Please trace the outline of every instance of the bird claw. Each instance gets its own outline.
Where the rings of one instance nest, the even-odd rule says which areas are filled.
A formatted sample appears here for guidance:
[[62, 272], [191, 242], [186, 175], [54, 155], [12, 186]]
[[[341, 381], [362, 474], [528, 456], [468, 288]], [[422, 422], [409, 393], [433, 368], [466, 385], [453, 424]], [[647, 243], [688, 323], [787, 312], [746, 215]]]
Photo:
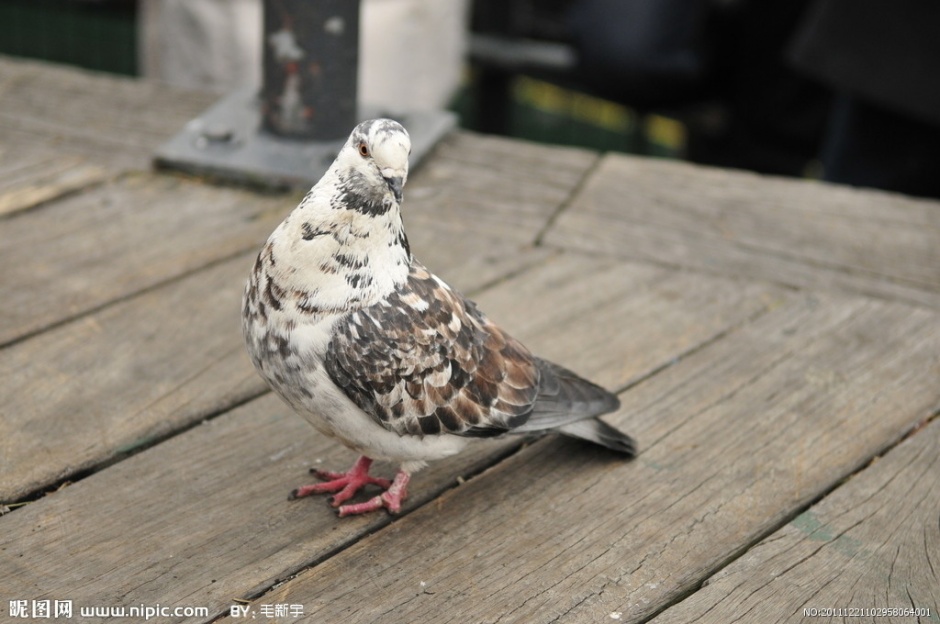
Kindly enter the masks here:
[[[362, 455], [347, 472], [343, 473], [311, 469], [311, 473], [327, 481], [301, 487], [290, 492], [289, 501], [315, 494], [328, 493], [336, 493], [330, 500], [331, 506], [338, 507], [339, 517], [367, 513], [384, 508], [393, 514], [399, 513], [402, 503], [407, 496], [407, 485], [410, 479], [410, 474], [400, 469], [393, 480], [370, 476], [368, 472], [373, 460]], [[367, 485], [376, 485], [387, 489], [386, 491], [365, 502], [346, 505], [342, 504]]]
[[400, 470], [391, 484], [385, 492], [365, 502], [340, 506], [338, 510], [340, 517], [367, 513], [384, 508], [394, 515], [400, 512], [402, 503], [407, 496], [407, 485], [411, 476], [406, 472]]
[[390, 513], [398, 513], [400, 510], [400, 501], [394, 500], [390, 500], [383, 494], [372, 498], [368, 501], [361, 503], [342, 505], [338, 508], [338, 516], [343, 517], [368, 513], [384, 508], [387, 508]]
[[368, 485], [375, 485], [385, 488], [391, 488], [392, 482], [387, 479], [369, 476], [368, 472], [372, 462], [370, 458], [362, 456], [356, 462], [347, 472], [341, 473], [311, 469], [312, 473], [326, 482], [303, 486], [292, 491], [288, 500], [300, 498], [316, 494], [335, 493], [330, 502], [332, 506], [337, 507], [354, 496], [360, 490]]

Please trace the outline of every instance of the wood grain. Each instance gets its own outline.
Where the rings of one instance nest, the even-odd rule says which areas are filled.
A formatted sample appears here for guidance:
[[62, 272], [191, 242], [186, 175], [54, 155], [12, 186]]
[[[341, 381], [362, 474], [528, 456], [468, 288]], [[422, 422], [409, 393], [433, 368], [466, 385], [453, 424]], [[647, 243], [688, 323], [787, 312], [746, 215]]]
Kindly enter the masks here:
[[757, 621], [770, 623], [796, 621], [804, 617], [804, 609], [833, 609], [914, 608], [929, 609], [930, 617], [876, 616], [847, 618], [859, 622], [939, 622], [940, 594], [940, 525], [938, 521], [940, 482], [940, 421], [934, 422], [894, 449], [708, 580], [708, 585], [654, 619], [653, 623]]
[[[269, 395], [127, 459], [0, 519], [0, 577], [0, 586], [11, 592], [40, 598], [67, 594], [78, 604], [134, 604], [155, 602], [210, 606], [221, 614], [235, 598], [255, 595], [305, 567], [321, 561], [388, 523], [386, 515], [338, 520], [319, 497], [288, 504], [285, 493], [303, 481], [310, 462], [321, 458], [323, 466], [344, 467], [354, 456], [321, 436]], [[662, 279], [665, 270], [626, 263], [561, 256], [479, 293], [479, 304], [535, 348], [554, 345], [560, 333], [571, 335], [555, 347], [560, 360], [614, 387], [666, 365], [683, 349], [691, 350], [766, 309], [775, 290], [685, 274], [686, 284]], [[517, 441], [511, 440], [492, 446], [483, 444], [458, 458], [435, 465], [414, 477], [408, 510], [435, 498], [461, 475], [469, 475], [497, 461]], [[627, 358], [613, 371], [602, 358], [588, 359], [605, 348], [627, 355], [636, 345], [650, 344], [649, 350]], [[612, 288], [609, 301], [596, 305], [578, 293]], [[630, 317], [632, 332], [606, 327], [611, 319]], [[697, 294], [686, 303], [673, 297], [678, 286]], [[171, 403], [192, 394], [185, 386], [166, 399]], [[662, 312], [667, 305], [683, 311], [664, 319]], [[207, 283], [202, 275], [178, 282]], [[205, 349], [198, 338], [193, 340], [193, 353]], [[574, 272], [582, 273], [581, 284], [568, 279]], [[417, 533], [411, 538], [422, 544], [427, 540]], [[73, 445], [88, 444], [87, 438], [72, 441]], [[527, 481], [536, 475], [519, 473]], [[218, 266], [219, 275], [230, 269]]]
[[626, 463], [559, 439], [542, 440], [386, 529], [368, 537], [258, 599], [254, 604], [304, 603], [306, 621], [565, 622], [642, 621], [694, 589], [705, 578], [892, 443], [936, 408], [940, 325], [935, 314], [905, 306], [854, 299], [793, 295], [783, 304], [624, 393], [622, 412], [609, 420], [637, 434], [643, 450], [637, 462]]
[[[245, 367], [237, 316], [241, 290], [256, 249], [297, 200], [296, 196], [265, 197], [237, 189], [215, 187], [168, 176], [132, 175], [94, 190], [0, 223], [0, 258], [9, 268], [0, 289], [0, 335], [10, 341], [92, 311], [89, 317], [54, 328], [4, 350], [0, 399], [0, 426], [10, 432], [0, 440], [5, 470], [0, 471], [0, 499], [17, 498], [107, 460], [147, 441], [156, 439], [258, 392], [258, 382]], [[533, 235], [568, 196], [563, 187], [556, 188], [553, 196], [524, 197], [526, 184], [504, 185], [492, 204], [479, 197], [459, 205], [453, 200], [461, 192], [437, 191], [440, 177], [456, 175], [445, 157], [440, 168], [430, 165], [408, 186], [417, 196], [408, 213], [432, 215], [408, 225], [414, 251], [429, 265], [459, 288], [472, 292], [540, 262], [556, 251], [532, 248]], [[493, 221], [475, 218], [502, 210], [511, 201], [530, 216], [520, 221], [526, 229], [494, 230]], [[514, 152], [521, 163], [544, 159], [556, 149], [525, 145]], [[574, 154], [572, 181], [593, 161], [577, 151], [557, 150], [560, 162]], [[451, 138], [447, 148], [462, 153], [476, 149], [476, 136]], [[200, 268], [235, 254], [236, 259], [199, 274]], [[49, 437], [57, 429], [70, 435]]]
[[[287, 495], [293, 487], [313, 480], [307, 470], [312, 466], [346, 469], [355, 455], [319, 435], [271, 393], [6, 516], [0, 518], [0, 583], [5, 595], [44, 599], [73, 599], [74, 606], [154, 604], [211, 607], [214, 616], [224, 612], [234, 599], [254, 595], [281, 579], [390, 522], [386, 514], [340, 520], [322, 496], [288, 502]], [[489, 459], [496, 448], [481, 448], [415, 476], [406, 510], [426, 502], [443, 488], [452, 487], [458, 476], [476, 471], [482, 454]], [[376, 474], [391, 474], [389, 466], [377, 466]]]
[[[0, 368], [3, 389], [0, 404], [0, 500], [13, 500], [168, 435], [267, 390], [248, 362], [240, 332], [240, 299], [254, 256], [252, 251], [43, 333], [4, 350]], [[544, 253], [524, 250], [504, 253], [500, 264], [481, 276], [471, 267], [450, 266], [452, 276], [471, 291], [486, 281], [498, 279], [497, 269], [513, 273], [536, 262]]]
[[545, 238], [547, 244], [590, 252], [612, 253], [620, 257], [651, 260], [669, 265], [772, 280], [794, 286], [846, 290], [940, 308], [940, 203], [881, 192], [861, 191], [845, 187], [619, 155], [607, 156]]
[[[402, 210], [407, 229], [464, 228], [466, 237], [472, 240], [484, 236], [526, 245], [534, 244], [538, 233], [564, 204], [569, 201], [598, 158], [596, 154], [576, 149], [545, 149], [534, 144], [521, 143], [466, 133], [454, 133], [445, 139], [433, 153], [428, 164], [421, 167], [408, 185]], [[480, 153], [487, 154], [487, 159], [478, 161]]]
[[[231, 188], [221, 188], [173, 176], [132, 175], [0, 223], [0, 260], [8, 269], [0, 287], [0, 345], [220, 260], [259, 246], [299, 199], [299, 194], [266, 196]], [[495, 279], [512, 268], [519, 253], [531, 247], [536, 233], [568, 197], [572, 189], [558, 185], [549, 193], [537, 180], [494, 186], [486, 196], [469, 194], [460, 189], [448, 188], [449, 181], [460, 176], [446, 157], [420, 170], [407, 189], [405, 215], [415, 254], [446, 276], [448, 267], [463, 267], [467, 262], [480, 276]], [[551, 155], [569, 164], [569, 184], [573, 185], [593, 161], [580, 151], [523, 145], [513, 153], [524, 168], [531, 161], [541, 162]], [[511, 179], [505, 163], [497, 161], [461, 171], [468, 176], [500, 175]], [[447, 144], [450, 151], [471, 152], [477, 149], [478, 136], [456, 136]]]
[[536, 261], [554, 254], [555, 250], [533, 249], [537, 234], [570, 197], [597, 159], [597, 155], [583, 150], [564, 148], [548, 148], [540, 145], [516, 142], [463, 132], [456, 132], [447, 136], [408, 181], [402, 211], [412, 250], [419, 259], [441, 277], [460, 288], [471, 288], [463, 279], [455, 280], [452, 276], [478, 276], [472, 287], [476, 288], [508, 273], [507, 259], [517, 271], [520, 266], [511, 260], [523, 252]]
[[267, 235], [292, 205], [283, 198], [262, 196], [234, 189], [222, 189], [178, 178], [144, 175], [127, 177], [0, 222], [0, 261], [6, 269], [0, 288], [0, 344], [6, 343], [218, 261], [260, 246]]
[[[152, 150], [218, 97], [35, 62], [0, 59], [0, 362], [0, 500], [39, 494], [63, 478], [77, 481], [0, 517], [0, 584], [6, 597], [72, 599], [76, 606], [151, 604], [209, 606], [213, 622], [237, 598], [254, 598], [253, 606], [302, 603], [307, 621], [562, 622], [717, 621], [782, 618], [819, 601], [936, 608], [938, 423], [910, 432], [938, 412], [940, 365], [940, 210], [937, 202], [666, 162], [550, 147], [456, 132], [410, 178], [403, 212], [413, 249], [426, 265], [480, 302], [480, 308], [537, 352], [620, 392], [624, 407], [607, 419], [638, 437], [642, 453], [633, 463], [559, 437], [478, 445], [415, 476], [404, 516], [337, 519], [323, 499], [284, 500], [312, 465], [343, 468], [354, 456], [318, 434], [269, 393], [248, 366], [238, 330], [238, 300], [255, 251], [300, 195], [264, 196], [146, 170]], [[910, 439], [870, 464], [909, 433]]]
[[264, 384], [251, 367], [241, 341], [240, 298], [253, 258], [248, 254], [46, 332], [3, 351], [0, 367], [3, 389], [0, 398], [0, 500], [15, 499], [152, 441], [265, 391]]
[[155, 82], [78, 69], [43, 62], [0, 57], [0, 140], [17, 144], [39, 141], [59, 153], [82, 157], [113, 172], [122, 172], [149, 169], [154, 149], [181, 130], [184, 124], [201, 113], [219, 98], [219, 94], [176, 88]]
[[43, 150], [29, 150], [11, 146], [0, 141], [0, 217], [23, 211], [100, 183], [108, 178], [108, 174], [103, 168], [89, 163], [80, 157], [48, 153]]

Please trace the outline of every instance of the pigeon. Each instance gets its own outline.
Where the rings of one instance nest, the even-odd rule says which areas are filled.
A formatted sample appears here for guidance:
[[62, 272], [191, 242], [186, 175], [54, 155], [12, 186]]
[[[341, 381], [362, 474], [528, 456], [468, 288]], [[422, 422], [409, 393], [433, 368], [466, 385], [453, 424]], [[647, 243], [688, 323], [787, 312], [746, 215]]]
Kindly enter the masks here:
[[[341, 517], [384, 509], [393, 514], [400, 511], [411, 475], [431, 461], [454, 455], [475, 439], [514, 434], [558, 433], [589, 441], [631, 458], [636, 454], [635, 440], [597, 418], [620, 407], [617, 396], [560, 366], [537, 357], [479, 310], [477, 306], [422, 265], [412, 254], [400, 212], [410, 153], [410, 136], [398, 122], [378, 118], [357, 125], [328, 170], [270, 236], [253, 264], [243, 297], [243, 332], [250, 358], [259, 375], [291, 407], [321, 432], [362, 455], [347, 472], [311, 470], [322, 481], [293, 490], [291, 499], [328, 492]], [[374, 460], [390, 461], [400, 466], [392, 481], [368, 474]], [[385, 491], [364, 502], [345, 504], [363, 488], [374, 485]]]

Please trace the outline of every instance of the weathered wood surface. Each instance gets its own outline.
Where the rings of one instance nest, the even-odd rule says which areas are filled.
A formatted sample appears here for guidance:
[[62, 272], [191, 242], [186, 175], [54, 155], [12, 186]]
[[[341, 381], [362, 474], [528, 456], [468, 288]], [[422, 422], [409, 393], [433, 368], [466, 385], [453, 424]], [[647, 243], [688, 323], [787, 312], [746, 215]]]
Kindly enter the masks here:
[[[3, 222], [3, 242], [0, 259], [7, 271], [0, 285], [0, 345], [225, 258], [259, 247], [273, 228], [297, 202], [300, 195], [265, 196], [239, 189], [221, 188], [173, 176], [132, 175]], [[450, 139], [438, 150], [441, 156], [417, 173], [405, 206], [413, 248], [426, 261], [436, 252], [444, 265], [438, 270], [469, 264], [479, 273], [494, 280], [511, 268], [521, 248], [532, 246], [537, 232], [566, 200], [595, 157], [579, 150], [562, 150], [552, 159], [545, 156], [546, 149], [531, 145], [515, 151], [515, 159], [524, 167], [549, 160], [557, 177], [552, 184], [540, 184], [537, 178], [514, 180], [505, 158], [469, 167], [449, 157], [480, 149], [477, 143], [493, 143], [467, 135]], [[472, 193], [451, 182], [468, 175], [487, 179], [488, 194]]]
[[[271, 396], [266, 396], [67, 488], [3, 519], [0, 552], [13, 553], [15, 567], [0, 566], [0, 585], [16, 594], [52, 597], [68, 588], [76, 604], [135, 604], [152, 602], [209, 605], [219, 614], [236, 598], [254, 595], [388, 523], [383, 513], [359, 520], [337, 519], [321, 497], [288, 503], [285, 493], [306, 479], [306, 467], [319, 458], [324, 466], [344, 466], [354, 455], [323, 438]], [[771, 287], [742, 285], [734, 281], [681, 274], [666, 280], [664, 269], [563, 255], [481, 293], [478, 303], [534, 349], [572, 355], [565, 362], [615, 388], [668, 365], [674, 354], [692, 351], [766, 310], [782, 295]], [[443, 462], [415, 476], [409, 510], [453, 486], [457, 476], [471, 474], [497, 461], [515, 441], [492, 446], [484, 445], [454, 461]], [[596, 356], [613, 345], [616, 353], [631, 354], [616, 366]], [[598, 305], [583, 294], [609, 288], [607, 304]], [[594, 458], [590, 449], [575, 447], [574, 458]], [[644, 331], [611, 323], [625, 317]], [[559, 342], [557, 327], [564, 323], [568, 336]], [[675, 300], [676, 289], [690, 293], [686, 300]], [[82, 561], [60, 556], [64, 547]], [[170, 305], [186, 300], [182, 291]], [[186, 388], [180, 398], [194, 400]], [[559, 296], [567, 305], [552, 304]], [[611, 283], [615, 270], [622, 278]]]
[[935, 202], [897, 195], [695, 166], [688, 164], [608, 154], [592, 174], [571, 209], [566, 211], [545, 238], [547, 244], [594, 253], [598, 252], [706, 271], [768, 279], [791, 285], [824, 289], [843, 289], [940, 308], [940, 213]]
[[77, 155], [114, 173], [149, 168], [154, 148], [175, 134], [188, 121], [198, 115], [219, 98], [217, 94], [172, 88], [155, 82], [139, 81], [101, 73], [62, 67], [47, 63], [0, 57], [0, 143], [16, 146], [39, 143], [52, 155]]
[[[940, 622], [940, 514], [936, 494], [940, 486], [940, 422], [934, 422], [877, 460], [874, 464], [712, 577], [708, 585], [654, 619], [654, 623], [755, 621], [771, 623], [797, 621], [804, 617], [804, 609], [816, 609], [820, 621], [885, 622]], [[860, 612], [864, 609], [893, 609], [927, 609], [920, 616]], [[824, 609], [844, 611], [826, 616]]]
[[622, 463], [556, 439], [537, 442], [467, 484], [278, 587], [255, 602], [305, 604], [307, 621], [564, 622], [606, 622], [614, 613], [620, 621], [640, 622], [694, 589], [714, 571], [860, 467], [936, 409], [940, 329], [935, 314], [905, 306], [852, 299], [792, 295], [779, 306], [623, 394], [624, 408], [609, 420], [637, 434], [643, 453], [635, 463]]
[[[624, 407], [608, 419], [637, 436], [643, 454], [631, 463], [561, 438], [488, 444], [417, 474], [404, 516], [337, 519], [322, 498], [285, 501], [311, 464], [343, 467], [353, 455], [320, 436], [262, 388], [242, 353], [237, 304], [253, 252], [300, 195], [264, 195], [146, 170], [151, 150], [217, 97], [41, 64], [0, 59], [0, 472], [0, 503], [41, 494], [64, 478], [76, 481], [0, 517], [0, 620], [7, 615], [7, 599], [70, 599], [78, 606], [151, 604], [209, 606], [213, 622], [236, 598], [250, 598], [259, 622], [263, 604], [301, 604], [309, 621], [513, 622], [727, 621], [757, 613], [772, 620], [822, 596], [860, 608], [874, 595], [929, 603], [937, 545], [936, 422], [870, 466], [870, 462], [940, 410], [940, 227], [940, 204], [897, 196], [454, 133], [409, 180], [404, 215], [416, 255], [532, 348], [620, 392]], [[787, 591], [775, 603], [767, 593], [783, 582]]]
[[7, 343], [200, 268], [258, 247], [288, 208], [284, 198], [259, 196], [245, 191], [219, 188], [174, 177], [145, 174], [127, 177], [2, 221], [1, 263], [4, 267], [4, 278], [0, 285], [0, 344]]
[[[255, 258], [252, 251], [46, 332], [4, 350], [0, 365], [4, 388], [0, 402], [0, 500], [16, 499], [138, 448], [262, 393], [266, 388], [247, 361], [240, 330], [240, 301], [246, 277]], [[524, 250], [504, 253], [500, 266], [509, 273], [533, 263], [545, 254]], [[451, 266], [448, 272], [471, 292], [500, 275], [472, 273], [444, 261]]]
[[72, 193], [87, 189], [107, 179], [108, 175], [105, 169], [77, 156], [51, 154], [46, 150], [31, 150], [26, 146], [10, 146], [0, 141], [0, 218], [13, 213], [26, 210]]
[[157, 439], [264, 392], [266, 388], [252, 369], [240, 340], [240, 300], [245, 275], [255, 258], [246, 253], [232, 260], [49, 331], [5, 350], [0, 365], [4, 388], [0, 402], [0, 500], [16, 499]]
[[[3, 222], [0, 260], [9, 268], [0, 287], [0, 341], [21, 340], [7, 350], [0, 362], [9, 391], [0, 396], [0, 451], [0, 501], [18, 498], [225, 409], [259, 392], [259, 382], [245, 365], [237, 315], [241, 291], [254, 251], [299, 197], [262, 196], [242, 190], [221, 188], [170, 176], [139, 173]], [[536, 233], [568, 197], [595, 157], [581, 150], [552, 150], [534, 145], [508, 151], [506, 142], [463, 136], [445, 140], [435, 161], [417, 172], [407, 206], [413, 250], [457, 287], [473, 292], [550, 256], [551, 252], [531, 247]], [[548, 184], [513, 179], [508, 163], [512, 155], [524, 168], [549, 163], [557, 176]], [[478, 150], [478, 143], [503, 146], [504, 156], [476, 165], [463, 163], [464, 155]], [[486, 177], [490, 191], [486, 198], [448, 182], [469, 174]], [[511, 209], [520, 228], [506, 228], [494, 215]], [[21, 338], [91, 311], [90, 317], [55, 327], [27, 342]], [[222, 261], [224, 265], [199, 274], [199, 268]], [[48, 439], [48, 431], [63, 431], [71, 435]], [[124, 301], [148, 289], [144, 296]]]
[[[39, 599], [71, 599], [78, 606], [151, 604], [211, 606], [214, 617], [226, 611], [235, 599], [256, 595], [288, 575], [343, 548], [389, 522], [388, 515], [378, 514], [343, 522], [321, 497], [291, 502], [286, 499], [290, 489], [313, 479], [306, 472], [313, 465], [345, 467], [355, 456], [313, 432], [311, 427], [270, 394], [81, 481], [2, 519], [0, 538], [0, 581], [5, 596], [30, 596]], [[480, 470], [481, 452], [471, 452], [416, 476], [406, 511], [456, 484], [456, 477]], [[491, 461], [494, 449], [483, 457]]]

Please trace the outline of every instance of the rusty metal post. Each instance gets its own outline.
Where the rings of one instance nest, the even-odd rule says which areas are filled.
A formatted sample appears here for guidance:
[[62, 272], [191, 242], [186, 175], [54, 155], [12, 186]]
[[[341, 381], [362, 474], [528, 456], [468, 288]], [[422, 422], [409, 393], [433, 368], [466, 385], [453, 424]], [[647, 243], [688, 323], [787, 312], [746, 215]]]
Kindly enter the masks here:
[[263, 85], [261, 92], [263, 125], [265, 129], [281, 136], [304, 139], [330, 140], [343, 138], [356, 123], [359, 29], [359, 0], [264, 0]]
[[184, 127], [182, 131], [159, 148], [153, 158], [156, 166], [257, 186], [307, 188], [322, 176], [356, 123], [367, 118], [390, 117], [404, 124], [412, 138], [411, 166], [415, 166], [442, 136], [456, 125], [456, 115], [446, 111], [391, 111], [372, 106], [357, 106], [359, 22], [359, 0], [264, 0], [263, 85], [260, 91], [241, 89], [228, 95]]

